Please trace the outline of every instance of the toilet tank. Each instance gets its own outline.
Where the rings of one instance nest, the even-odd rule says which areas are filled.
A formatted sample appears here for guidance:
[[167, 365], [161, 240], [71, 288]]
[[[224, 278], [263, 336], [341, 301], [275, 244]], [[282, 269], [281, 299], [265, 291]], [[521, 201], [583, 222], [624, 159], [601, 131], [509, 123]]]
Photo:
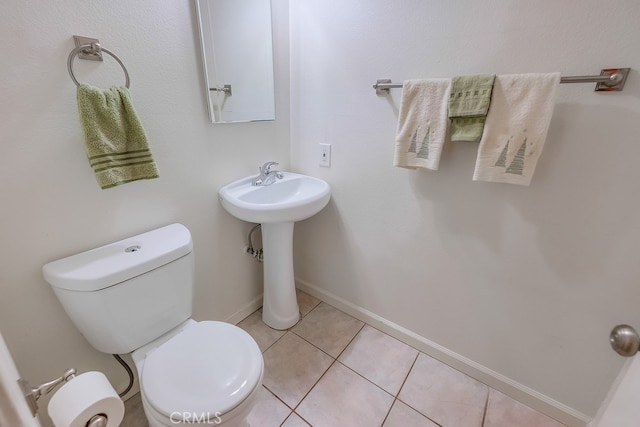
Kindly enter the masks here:
[[192, 315], [193, 277], [194, 268], [192, 239], [189, 230], [181, 224], [173, 224], [161, 228], [46, 264], [43, 268], [44, 278], [52, 287], [60, 302], [75, 325], [94, 348], [105, 353], [118, 354], [128, 353], [150, 342], [188, 319]]

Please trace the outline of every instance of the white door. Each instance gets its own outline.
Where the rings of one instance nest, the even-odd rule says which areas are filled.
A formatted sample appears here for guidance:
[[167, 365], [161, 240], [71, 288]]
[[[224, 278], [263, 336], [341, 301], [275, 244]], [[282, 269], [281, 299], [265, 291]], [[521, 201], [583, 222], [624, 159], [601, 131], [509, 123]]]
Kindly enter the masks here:
[[13, 360], [1, 333], [0, 334], [0, 426], [10, 426], [39, 427], [40, 424], [36, 417], [33, 417], [24, 397], [21, 389], [17, 381], [20, 377]]
[[640, 396], [640, 356], [635, 356], [627, 360], [618, 377], [594, 420], [589, 425], [589, 427], [636, 427], [640, 425], [640, 406], [638, 403]]

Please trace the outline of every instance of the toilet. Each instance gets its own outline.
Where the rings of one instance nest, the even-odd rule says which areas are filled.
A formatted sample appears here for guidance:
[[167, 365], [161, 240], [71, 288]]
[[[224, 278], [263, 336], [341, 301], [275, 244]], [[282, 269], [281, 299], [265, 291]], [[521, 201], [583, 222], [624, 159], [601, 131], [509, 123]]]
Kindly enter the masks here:
[[220, 321], [196, 321], [192, 319], [194, 263], [192, 239], [189, 230], [181, 224], [174, 224], [46, 264], [43, 268], [43, 273], [71, 320], [93, 347], [104, 353], [117, 354], [130, 353], [137, 369], [144, 411], [151, 427], [185, 425], [248, 427], [247, 417], [253, 407], [262, 384], [264, 364], [260, 349], [251, 336], [239, 327]]

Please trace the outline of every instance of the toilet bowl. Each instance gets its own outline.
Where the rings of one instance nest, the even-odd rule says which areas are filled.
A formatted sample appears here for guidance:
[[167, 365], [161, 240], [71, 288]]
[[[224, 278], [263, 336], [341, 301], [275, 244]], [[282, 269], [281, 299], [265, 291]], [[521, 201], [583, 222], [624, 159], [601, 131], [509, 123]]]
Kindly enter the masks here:
[[151, 427], [175, 426], [180, 424], [217, 425], [236, 427], [248, 426], [245, 419], [255, 404], [255, 397], [261, 387], [264, 367], [260, 350], [251, 336], [241, 329], [227, 323], [210, 321], [197, 322], [189, 320], [169, 337], [155, 341], [132, 353], [132, 357], [137, 368], [144, 411]]
[[193, 302], [193, 248], [190, 232], [181, 223], [168, 226], [50, 263], [43, 267], [44, 276], [75, 325], [94, 348], [105, 353], [118, 354], [130, 353], [137, 369], [144, 412], [151, 427], [186, 425], [248, 427], [246, 419], [254, 405], [262, 384], [264, 364], [260, 349], [251, 336], [239, 327], [220, 321], [196, 321], [191, 319]]

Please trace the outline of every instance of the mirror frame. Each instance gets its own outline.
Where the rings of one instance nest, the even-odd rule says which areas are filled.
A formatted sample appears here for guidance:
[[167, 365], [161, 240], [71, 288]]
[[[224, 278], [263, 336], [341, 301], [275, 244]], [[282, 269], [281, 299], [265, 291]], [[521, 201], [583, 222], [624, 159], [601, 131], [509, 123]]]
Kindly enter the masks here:
[[[209, 116], [212, 123], [229, 123], [265, 121], [274, 121], [276, 117], [275, 110], [275, 75], [273, 41], [273, 16], [271, 0], [194, 0], [199, 38], [206, 97]], [[237, 5], [240, 1], [264, 2], [268, 7], [268, 22], [264, 21], [257, 27], [268, 27], [269, 33], [268, 37], [263, 36], [258, 39], [262, 44], [260, 53], [254, 56], [264, 59], [266, 64], [261, 73], [256, 73], [257, 66], [247, 66], [247, 74], [237, 72], [236, 60], [233, 65], [227, 65], [237, 58], [230, 58], [220, 59], [222, 49], [214, 50], [214, 45], [221, 45], [214, 40], [210, 29], [214, 24], [203, 20], [205, 13], [202, 1], [209, 4], [220, 1], [229, 1]], [[220, 67], [235, 67], [236, 65], [236, 70], [223, 77], [222, 82], [218, 80]], [[265, 94], [261, 98], [250, 98], [250, 94], [261, 93]], [[243, 46], [259, 46], [259, 42], [243, 43]], [[235, 26], [230, 22], [242, 22], [243, 17], [237, 17], [235, 21], [229, 20], [230, 25]], [[251, 111], [253, 105], [262, 105], [262, 109]], [[225, 110], [225, 105], [230, 105], [231, 110]], [[240, 117], [234, 119], [227, 116], [235, 115]], [[237, 55], [237, 50], [228, 56], [233, 56]], [[244, 58], [252, 58], [251, 54], [247, 54]], [[226, 60], [222, 66], [217, 65]]]

